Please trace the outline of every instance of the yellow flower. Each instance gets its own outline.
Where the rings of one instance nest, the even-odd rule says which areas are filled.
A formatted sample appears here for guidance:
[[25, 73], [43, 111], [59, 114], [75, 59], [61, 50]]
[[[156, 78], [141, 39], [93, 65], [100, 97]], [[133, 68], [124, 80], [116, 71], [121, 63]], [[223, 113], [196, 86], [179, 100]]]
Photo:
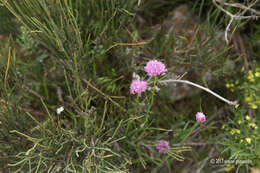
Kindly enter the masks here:
[[221, 128], [222, 130], [225, 129], [225, 125], [223, 124]]
[[250, 82], [254, 82], [255, 81], [253, 77], [248, 77], [248, 78]]
[[249, 126], [253, 128], [257, 128], [255, 123], [249, 123]]
[[242, 139], [240, 139], [241, 144], [244, 140]]
[[247, 77], [250, 82], [254, 82], [255, 81], [254, 76], [252, 70], [249, 70], [248, 75], [248, 77]]
[[226, 164], [226, 166], [225, 170], [228, 172], [230, 172], [234, 167], [234, 165], [231, 166], [230, 164]]
[[230, 132], [231, 135], [235, 134], [235, 130], [233, 128]]
[[256, 72], [255, 75], [256, 77], [260, 77], [260, 72]]
[[235, 131], [236, 133], [240, 134], [240, 130], [239, 129], [235, 129]]
[[246, 141], [250, 144], [251, 144], [251, 140], [253, 139], [250, 138], [245, 138]]
[[230, 132], [231, 135], [236, 134], [234, 133], [240, 134], [240, 130], [238, 129], [232, 129]]
[[249, 115], [247, 115], [246, 114], [245, 119], [249, 121], [250, 119]]
[[243, 121], [239, 120], [236, 122], [240, 125], [242, 122]]
[[253, 109], [257, 109], [258, 108], [256, 104], [252, 103], [250, 103], [250, 107]]
[[245, 101], [247, 102], [251, 101], [251, 97], [247, 96], [246, 98], [245, 96]]
[[230, 86], [231, 85], [227, 83], [226, 86], [226, 88], [229, 88]]

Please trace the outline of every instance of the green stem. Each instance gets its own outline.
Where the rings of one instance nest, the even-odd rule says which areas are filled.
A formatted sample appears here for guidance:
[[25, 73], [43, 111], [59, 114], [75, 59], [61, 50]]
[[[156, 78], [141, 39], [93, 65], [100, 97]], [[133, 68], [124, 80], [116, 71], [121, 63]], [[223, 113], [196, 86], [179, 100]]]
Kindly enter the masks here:
[[197, 127], [201, 124], [198, 122], [196, 122], [191, 128], [187, 134], [185, 134], [181, 143], [181, 144], [185, 142], [184, 141], [189, 137], [187, 136], [191, 136], [190, 135], [196, 127]]
[[[137, 96], [136, 100], [136, 104], [134, 110], [134, 114], [130, 115], [133, 119], [133, 115], [136, 115], [138, 107], [139, 107], [139, 96]], [[133, 120], [131, 119], [130, 119], [127, 126], [125, 133], [126, 136], [128, 134], [128, 130], [129, 130], [132, 124]]]
[[149, 116], [150, 111], [152, 106], [154, 102], [154, 97], [156, 85], [157, 77], [155, 77], [153, 83], [152, 96], [151, 101], [146, 114], [144, 125], [148, 122]]

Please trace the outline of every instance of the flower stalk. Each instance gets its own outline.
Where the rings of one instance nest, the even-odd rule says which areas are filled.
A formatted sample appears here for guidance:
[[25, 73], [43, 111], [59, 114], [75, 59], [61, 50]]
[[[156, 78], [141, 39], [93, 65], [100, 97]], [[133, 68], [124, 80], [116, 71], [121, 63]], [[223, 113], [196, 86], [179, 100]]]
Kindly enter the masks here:
[[236, 107], [234, 108], [238, 108], [239, 104], [238, 105], [237, 101], [230, 101], [219, 95], [211, 90], [207, 88], [192, 82], [185, 80], [181, 80], [177, 79], [173, 80], [174, 79], [171, 79], [167, 80], [159, 81], [159, 83], [165, 84], [174, 82], [175, 83], [183, 83], [194, 86], [203, 90], [213, 95], [223, 101], [229, 104], [230, 105], [232, 105]]

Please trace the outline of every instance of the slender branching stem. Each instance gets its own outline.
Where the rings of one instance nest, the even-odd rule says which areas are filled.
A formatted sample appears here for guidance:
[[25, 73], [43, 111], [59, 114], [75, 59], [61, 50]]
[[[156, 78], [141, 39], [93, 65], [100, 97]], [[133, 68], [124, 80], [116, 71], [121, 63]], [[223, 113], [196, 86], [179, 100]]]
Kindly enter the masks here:
[[236, 102], [238, 101], [230, 101], [224, 98], [211, 90], [195, 83], [185, 80], [177, 80], [179, 79], [175, 80], [172, 79], [168, 80], [163, 80], [158, 82], [161, 83], [165, 84], [170, 83], [183, 83], [194, 86], [203, 90], [211, 94], [225, 102], [236, 107], [236, 108], [240, 105]]

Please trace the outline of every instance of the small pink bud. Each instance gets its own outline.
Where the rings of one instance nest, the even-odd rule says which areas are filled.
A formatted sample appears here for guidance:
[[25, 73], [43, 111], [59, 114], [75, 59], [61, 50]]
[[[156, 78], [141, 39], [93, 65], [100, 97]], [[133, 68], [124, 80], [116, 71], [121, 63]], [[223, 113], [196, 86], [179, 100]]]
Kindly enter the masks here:
[[197, 121], [202, 123], [206, 121], [206, 116], [201, 112], [197, 112], [196, 117], [196, 119]]
[[160, 140], [158, 144], [157, 146], [156, 144], [156, 147], [158, 151], [158, 152], [163, 153], [165, 154], [166, 152], [165, 148], [166, 149], [170, 149], [169, 144], [169, 142], [162, 140]]

